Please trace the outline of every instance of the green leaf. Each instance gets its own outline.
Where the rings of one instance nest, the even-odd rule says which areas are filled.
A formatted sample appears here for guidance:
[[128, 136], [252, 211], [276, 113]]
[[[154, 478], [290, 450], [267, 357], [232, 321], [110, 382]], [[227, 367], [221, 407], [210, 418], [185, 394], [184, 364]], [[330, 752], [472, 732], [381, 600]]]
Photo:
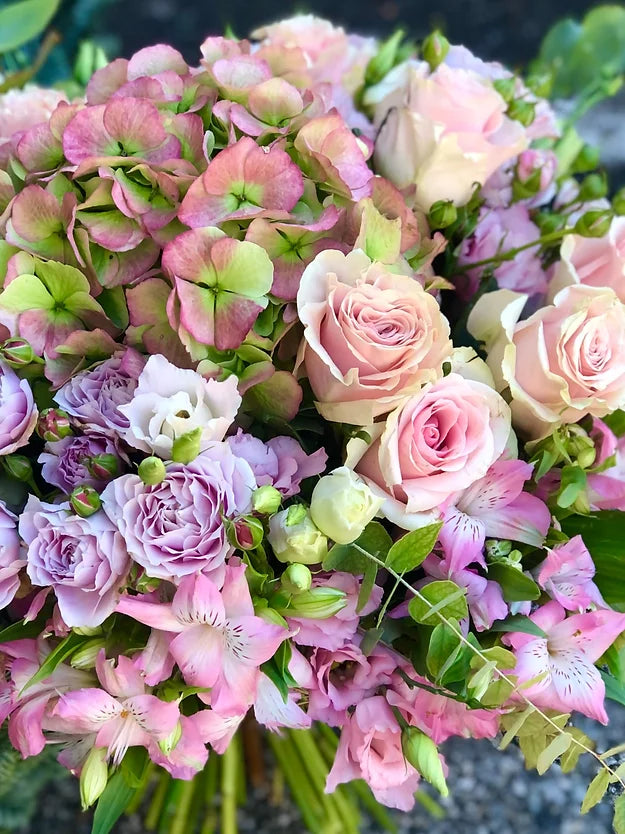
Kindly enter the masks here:
[[539, 775], [543, 775], [551, 766], [555, 761], [567, 752], [573, 742], [573, 737], [567, 732], [556, 736], [540, 754], [538, 757], [536, 768]]
[[601, 676], [605, 685], [605, 697], [622, 705], [625, 706], [625, 686], [619, 681], [611, 675], [601, 670]]
[[56, 12], [60, 4], [60, 0], [24, 0], [20, 2], [11, 4], [0, 9], [0, 54], [13, 51], [32, 40], [44, 30]]
[[49, 677], [62, 662], [72, 655], [75, 650], [90, 638], [72, 632], [71, 634], [59, 643], [47, 657], [39, 669], [27, 682], [21, 690], [22, 693], [32, 686]]
[[547, 634], [535, 623], [528, 617], [524, 615], [514, 615], [503, 620], [495, 621], [490, 628], [490, 631], [499, 632], [504, 632], [508, 633], [517, 632], [529, 634], [547, 639]]
[[541, 591], [537, 584], [521, 570], [511, 565], [504, 562], [495, 562], [488, 565], [488, 576], [495, 581], [501, 586], [504, 599], [508, 602], [531, 601], [539, 598]]
[[142, 786], [147, 773], [150, 760], [147, 750], [141, 747], [133, 747], [126, 752], [120, 766], [120, 769], [128, 786], [137, 789]]
[[368, 602], [374, 587], [378, 572], [378, 567], [376, 563], [372, 561], [369, 561], [362, 580], [357, 602], [356, 613], [360, 614]]
[[136, 788], [129, 785], [120, 771], [111, 778], [97, 804], [91, 834], [110, 834], [115, 824], [129, 805], [136, 792]]
[[615, 434], [620, 437], [625, 435], [625, 410], [620, 410], [620, 409], [603, 418], [602, 419]]
[[282, 643], [274, 656], [260, 667], [262, 672], [271, 680], [279, 691], [284, 702], [286, 703], [290, 688], [297, 686], [297, 683], [291, 674], [288, 668], [292, 654], [292, 650], [289, 640]]
[[614, 807], [613, 827], [615, 834], [625, 834], [625, 794], [622, 794], [616, 799]]
[[599, 803], [605, 794], [609, 785], [610, 775], [608, 769], [602, 768], [597, 774], [588, 787], [587, 791], [581, 806], [581, 813], [585, 814], [591, 809]]
[[129, 314], [124, 291], [122, 286], [115, 287], [103, 290], [98, 297], [98, 301], [105, 313], [115, 326], [122, 330], [127, 329], [129, 322]]
[[35, 622], [24, 623], [22, 620], [6, 627], [0, 631], [0, 643], [6, 643], [18, 640], [36, 637], [41, 633], [43, 627]]
[[426, 665], [428, 670], [435, 680], [440, 680], [443, 676], [446, 669], [456, 659], [458, 650], [462, 645], [456, 633], [444, 623], [439, 623], [432, 632], [430, 639], [428, 651], [426, 659]]
[[0, 294], [0, 308], [15, 313], [21, 313], [35, 309], [46, 310], [53, 310], [55, 301], [44, 285], [35, 275], [24, 274], [15, 278]]
[[561, 483], [557, 498], [557, 506], [563, 508], [569, 508], [586, 488], [587, 484], [587, 479], [586, 472], [579, 466], [574, 464], [565, 466], [561, 471]]
[[416, 621], [423, 624], [439, 624], [441, 615], [447, 619], [463, 620], [468, 614], [465, 590], [449, 580], [431, 582], [419, 590], [420, 597], [414, 597], [409, 604], [409, 614]]
[[570, 537], [581, 535], [592, 557], [596, 570], [594, 580], [607, 603], [613, 607], [625, 607], [625, 559], [623, 555], [623, 541], [625, 537], [625, 518], [622, 511], [600, 511], [590, 516], [571, 515], [561, 521], [563, 531]]
[[383, 525], [378, 522], [370, 522], [356, 542], [345, 545], [334, 545], [329, 552], [323, 563], [324, 570], [339, 570], [358, 575], [364, 574], [371, 561], [366, 555], [360, 552], [359, 548], [383, 560], [391, 548], [392, 540]]
[[398, 573], [403, 573], [413, 570], [420, 565], [431, 552], [436, 542], [442, 526], [442, 521], [415, 530], [408, 533], [394, 543], [388, 552], [385, 562], [387, 567]]

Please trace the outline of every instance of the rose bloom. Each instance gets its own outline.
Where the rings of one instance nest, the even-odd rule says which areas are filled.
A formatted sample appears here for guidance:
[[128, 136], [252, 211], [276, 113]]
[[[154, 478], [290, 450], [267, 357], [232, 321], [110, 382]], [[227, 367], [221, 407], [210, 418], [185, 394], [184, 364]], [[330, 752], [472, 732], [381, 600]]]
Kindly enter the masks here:
[[13, 89], [0, 96], [0, 162], [7, 153], [6, 147], [9, 141], [14, 134], [25, 131], [37, 124], [47, 121], [60, 102], [67, 100], [65, 94], [57, 90], [45, 89], [32, 85], [28, 85], [22, 90]]
[[[386, 425], [380, 426], [377, 437], [357, 462], [352, 458], [356, 471], [367, 480], [374, 492], [386, 497], [380, 513], [403, 529], [412, 529], [428, 522], [425, 512], [438, 509], [456, 492], [465, 489], [485, 475], [491, 465], [504, 451], [510, 432], [510, 409], [498, 393], [485, 384], [452, 373], [407, 400], [387, 417]], [[356, 450], [363, 442], [356, 440], [351, 449]]]
[[67, 504], [56, 505], [43, 503], [31, 495], [19, 522], [19, 531], [27, 546], [27, 573], [34, 586], [53, 587], [63, 621], [70, 627], [97, 627], [116, 609], [120, 590], [130, 566], [130, 562], [122, 536], [102, 511], [84, 519], [71, 513]]
[[625, 405], [625, 307], [611, 289], [577, 285], [562, 289], [556, 296], [553, 304], [540, 309], [524, 321], [518, 322], [527, 297], [505, 290], [490, 293], [479, 299], [468, 320], [469, 333], [486, 343], [487, 361], [500, 391], [509, 386], [514, 424], [530, 438], [541, 438], [562, 424], [575, 423], [588, 414], [601, 417]]
[[13, 369], [0, 360], [0, 455], [8, 455], [27, 444], [37, 422], [38, 413], [29, 383], [25, 380], [20, 379]]
[[227, 538], [223, 517], [232, 518], [251, 510], [251, 494], [257, 486], [251, 469], [244, 459], [236, 457], [226, 443], [214, 443], [188, 465], [175, 464], [168, 466], [166, 478], [156, 486], [147, 486], [137, 475], [125, 475], [111, 482], [102, 494], [104, 510], [117, 526], [133, 559], [144, 568], [148, 576], [164, 579], [178, 579], [186, 575], [222, 569], [226, 558], [234, 551]]
[[118, 432], [128, 428], [129, 422], [118, 408], [130, 400], [136, 387], [139, 376], [145, 364], [145, 358], [133, 349], [127, 349], [89, 369], [77, 374], [57, 391], [54, 398], [58, 405], [68, 413], [86, 424]]
[[80, 485], [85, 485], [100, 489], [104, 487], [107, 481], [96, 478], [89, 471], [87, 467], [88, 458], [103, 454], [111, 454], [118, 457], [117, 448], [108, 436], [90, 433], [85, 433], [64, 438], [60, 440], [46, 443], [43, 453], [39, 456], [38, 461], [42, 467], [42, 476], [48, 482], [68, 494], [76, 487]]
[[433, 73], [424, 62], [409, 61], [393, 69], [380, 84], [367, 91], [364, 102], [375, 107], [375, 124], [379, 127], [374, 156], [377, 172], [401, 188], [416, 184], [416, 199], [419, 207], [427, 211], [436, 200], [451, 200], [459, 206], [469, 201], [476, 182], [482, 185], [503, 163], [519, 154], [527, 145], [527, 137], [522, 126], [505, 115], [507, 104], [493, 86], [491, 81], [472, 69], [441, 64]]
[[612, 288], [621, 301], [625, 303], [625, 217], [615, 217], [606, 236], [598, 238], [584, 237], [577, 235], [569, 235], [564, 238], [560, 249], [561, 260], [557, 265], [549, 287], [549, 296], [551, 300], [564, 287], [576, 284], [582, 284], [587, 286]]
[[17, 517], [8, 510], [4, 502], [0, 500], [0, 611], [6, 607], [14, 598], [20, 586], [19, 572], [27, 564], [20, 551], [20, 544], [17, 529]]
[[426, 292], [414, 278], [392, 273], [382, 264], [374, 263], [359, 249], [346, 255], [336, 250], [327, 250], [320, 253], [304, 271], [297, 297], [298, 314], [305, 328], [297, 362], [303, 363], [317, 402], [318, 410], [325, 419], [359, 425], [371, 423], [374, 418], [393, 409], [402, 398], [418, 390], [423, 383], [435, 380], [442, 375], [442, 364], [451, 355], [452, 347], [448, 323], [433, 296]]

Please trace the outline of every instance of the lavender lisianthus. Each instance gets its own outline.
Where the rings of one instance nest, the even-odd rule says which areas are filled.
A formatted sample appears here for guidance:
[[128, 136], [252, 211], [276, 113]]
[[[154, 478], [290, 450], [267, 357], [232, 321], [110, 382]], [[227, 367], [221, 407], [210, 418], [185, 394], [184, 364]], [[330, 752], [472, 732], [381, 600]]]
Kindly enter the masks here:
[[0, 501], [0, 610], [4, 609], [14, 598], [19, 588], [20, 583], [19, 574], [22, 568], [27, 564], [20, 551], [20, 544], [17, 529], [17, 517], [8, 510], [4, 502]]
[[76, 486], [87, 485], [99, 489], [104, 488], [108, 480], [99, 479], [90, 473], [87, 464], [89, 458], [104, 454], [111, 454], [119, 459], [117, 448], [110, 438], [102, 434], [86, 433], [80, 435], [70, 436], [54, 442], [46, 443], [43, 453], [39, 456], [38, 461], [42, 466], [42, 474], [44, 479], [64, 492], [69, 494]]
[[120, 591], [129, 568], [130, 562], [122, 536], [104, 512], [98, 512], [87, 519], [71, 514], [68, 504], [46, 504], [31, 495], [19, 522], [19, 531], [27, 546], [27, 573], [33, 585], [53, 588], [63, 620], [69, 627], [94, 627], [100, 625], [116, 608]]
[[220, 570], [233, 550], [227, 538], [224, 518], [231, 518], [250, 510], [252, 493], [256, 486], [254, 475], [248, 463], [235, 455], [226, 442], [215, 442], [188, 465], [176, 464], [168, 466], [166, 478], [159, 485], [147, 486], [137, 475], [125, 475], [111, 482], [102, 494], [104, 510], [119, 529], [131, 556], [151, 577], [176, 580], [190, 574]]
[[59, 406], [72, 416], [87, 424], [116, 432], [123, 432], [129, 428], [129, 420], [118, 408], [132, 399], [138, 380], [146, 361], [144, 357], [135, 350], [129, 348], [117, 353], [108, 359], [89, 369], [78, 373], [56, 392], [55, 399]]
[[20, 379], [12, 368], [0, 360], [0, 455], [10, 454], [27, 443], [34, 429], [38, 415], [33, 396], [29, 383], [25, 380]]

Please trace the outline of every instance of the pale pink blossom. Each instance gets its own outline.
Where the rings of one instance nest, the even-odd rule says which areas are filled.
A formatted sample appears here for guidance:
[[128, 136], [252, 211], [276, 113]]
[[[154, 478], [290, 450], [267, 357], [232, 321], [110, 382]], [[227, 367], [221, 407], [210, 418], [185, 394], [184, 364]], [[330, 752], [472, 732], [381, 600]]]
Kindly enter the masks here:
[[540, 567], [537, 579], [539, 584], [552, 598], [569, 611], [581, 612], [592, 606], [605, 607], [605, 603], [596, 585], [592, 580], [595, 574], [595, 565], [582, 537], [578, 535], [566, 542], [556, 545], [551, 549], [547, 549], [548, 555]]

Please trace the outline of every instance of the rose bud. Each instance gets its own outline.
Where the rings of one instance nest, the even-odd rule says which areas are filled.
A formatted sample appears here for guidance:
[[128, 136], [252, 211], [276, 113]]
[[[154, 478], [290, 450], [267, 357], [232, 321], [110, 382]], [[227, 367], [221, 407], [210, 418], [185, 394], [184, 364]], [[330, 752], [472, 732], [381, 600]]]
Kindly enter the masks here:
[[108, 766], [106, 761], [107, 749], [94, 747], [90, 752], [81, 771], [80, 780], [80, 792], [83, 811], [87, 809], [94, 804], [104, 791], [107, 785], [108, 779]]
[[415, 727], [407, 727], [402, 730], [402, 749], [406, 761], [410, 764], [431, 784], [445, 797], [449, 794], [439, 753], [435, 743], [424, 733]]
[[30, 343], [23, 339], [17, 338], [11, 338], [5, 341], [0, 350], [1, 358], [9, 365], [14, 368], [18, 368], [25, 367], [32, 363], [37, 358]]
[[231, 543], [236, 547], [242, 550], [252, 550], [256, 548], [261, 544], [264, 537], [264, 528], [262, 522], [258, 519], [251, 516], [242, 516], [234, 521], [227, 523], [228, 537]]
[[267, 484], [256, 489], [252, 496], [252, 504], [255, 511], [263, 515], [271, 515], [278, 511], [282, 502], [282, 495], [276, 488]]
[[172, 460], [179, 463], [188, 464], [197, 457], [200, 452], [202, 433], [202, 428], [198, 427], [174, 439], [172, 447]]
[[60, 440], [73, 434], [70, 422], [69, 416], [64, 410], [53, 408], [48, 408], [41, 412], [37, 425], [37, 434], [44, 440], [48, 442], [54, 442]]
[[315, 525], [329, 538], [339, 544], [347, 544], [356, 540], [377, 513], [384, 502], [384, 498], [375, 496], [367, 484], [351, 470], [346, 467], [340, 467], [319, 480], [312, 493], [310, 512]]
[[119, 459], [113, 453], [103, 453], [90, 457], [85, 460], [85, 465], [89, 473], [96, 479], [102, 481], [107, 481], [116, 478], [120, 473]]
[[294, 594], [298, 594], [310, 590], [312, 583], [312, 575], [310, 570], [306, 565], [295, 563], [288, 566], [281, 578], [281, 584], [283, 589], [289, 593]]
[[452, 201], [439, 200], [433, 203], [428, 214], [428, 220], [429, 224], [432, 229], [445, 229], [457, 221], [457, 210]]
[[142, 461], [138, 467], [138, 474], [143, 483], [149, 486], [154, 486], [159, 484], [166, 478], [166, 469], [165, 465], [161, 459], [155, 456], [150, 456]]
[[97, 491], [91, 487], [83, 485], [75, 488], [72, 492], [69, 499], [71, 507], [78, 516], [86, 518], [97, 512], [101, 506], [101, 500]]
[[434, 71], [445, 59], [449, 51], [450, 46], [449, 42], [440, 31], [434, 31], [422, 42], [422, 55], [424, 59], [430, 66]]
[[25, 482], [31, 481], [33, 477], [33, 472], [31, 462], [26, 456], [18, 454], [12, 454], [3, 457], [2, 462], [8, 474], [18, 480]]
[[610, 210], [601, 209], [599, 210], [592, 210], [584, 213], [577, 221], [574, 227], [574, 231], [583, 237], [590, 237], [597, 238], [605, 236], [608, 232], [612, 221], [612, 214]]
[[303, 505], [294, 505], [276, 514], [270, 519], [268, 539], [278, 560], [282, 562], [294, 562], [304, 564], [317, 564], [323, 561], [327, 553], [327, 538], [315, 525], [310, 514]]
[[583, 202], [596, 200], [605, 197], [608, 191], [608, 185], [606, 175], [598, 173], [592, 173], [584, 178], [580, 185], [578, 195], [579, 200]]

